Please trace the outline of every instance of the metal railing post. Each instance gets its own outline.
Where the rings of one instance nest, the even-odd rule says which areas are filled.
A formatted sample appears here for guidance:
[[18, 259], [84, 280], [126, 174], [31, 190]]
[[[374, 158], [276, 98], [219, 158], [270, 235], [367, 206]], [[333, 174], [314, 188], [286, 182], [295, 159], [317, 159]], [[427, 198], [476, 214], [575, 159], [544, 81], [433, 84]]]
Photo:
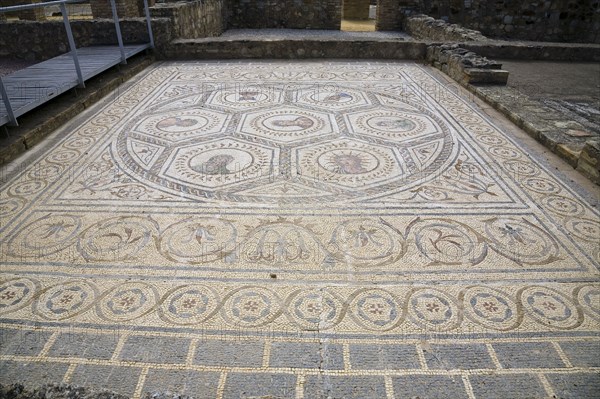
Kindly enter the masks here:
[[14, 126], [18, 126], [18, 123], [12, 108], [8, 94], [4, 85], [2, 77], [0, 75], [0, 93], [7, 111], [7, 115], [9, 120], [9, 125]]
[[115, 0], [110, 0], [115, 27], [119, 46], [121, 55], [121, 64], [125, 64], [127, 63], [124, 48], [121, 32], [119, 18], [118, 19], [117, 9], [116, 5]]
[[151, 20], [148, 2], [148, 0], [143, 1], [144, 5], [145, 13], [149, 38], [151, 48], [154, 48], [154, 39], [152, 30], [151, 25]]
[[63, 18], [63, 23], [64, 23], [70, 48], [71, 55], [72, 55], [76, 70], [78, 78], [78, 87], [83, 88], [85, 87], [84, 80], [78, 57], [77, 50], [74, 39], [69, 20], [68, 15], [67, 9], [64, 2], [60, 4], [61, 11]]

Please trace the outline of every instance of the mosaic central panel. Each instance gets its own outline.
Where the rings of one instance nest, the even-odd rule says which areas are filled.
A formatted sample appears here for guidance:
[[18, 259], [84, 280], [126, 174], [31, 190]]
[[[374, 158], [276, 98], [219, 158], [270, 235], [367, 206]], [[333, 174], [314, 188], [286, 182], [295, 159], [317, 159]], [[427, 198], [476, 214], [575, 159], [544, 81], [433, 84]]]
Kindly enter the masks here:
[[412, 64], [309, 64], [167, 63], [153, 67], [114, 100], [90, 113], [79, 127], [61, 132], [57, 143], [35, 158], [0, 190], [0, 207], [3, 274], [0, 289], [0, 316], [15, 321], [37, 320], [98, 325], [126, 322], [139, 326], [228, 328], [270, 326], [274, 329], [329, 330], [344, 333], [388, 333], [597, 330], [600, 317], [599, 260], [600, 221], [594, 209], [538, 163], [478, 111], [471, 101], [438, 82], [426, 68]]

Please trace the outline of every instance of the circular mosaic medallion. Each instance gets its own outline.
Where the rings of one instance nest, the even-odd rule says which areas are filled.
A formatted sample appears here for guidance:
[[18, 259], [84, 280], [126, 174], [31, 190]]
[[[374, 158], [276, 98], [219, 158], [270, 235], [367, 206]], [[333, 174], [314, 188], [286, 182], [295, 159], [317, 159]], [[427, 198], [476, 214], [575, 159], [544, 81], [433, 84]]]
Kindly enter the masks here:
[[0, 200], [0, 217], [6, 217], [11, 215], [15, 213], [24, 207], [25, 203], [26, 203], [24, 199], [20, 198], [5, 198]]
[[528, 188], [538, 193], [545, 194], [552, 194], [560, 192], [560, 187], [554, 182], [548, 179], [543, 178], [539, 177], [533, 177], [525, 180], [524, 185]]
[[462, 320], [462, 316], [454, 298], [441, 291], [434, 289], [420, 289], [413, 292], [409, 299], [408, 306], [408, 313], [411, 320], [416, 324], [427, 332], [438, 332], [451, 330], [457, 327]]
[[93, 305], [96, 298], [96, 287], [87, 281], [76, 280], [55, 285], [45, 290], [37, 300], [34, 306], [34, 312], [47, 319], [54, 320], [61, 320], [73, 317], [86, 311]]
[[222, 259], [227, 257], [235, 248], [237, 236], [237, 231], [231, 222], [216, 218], [200, 217], [187, 219], [170, 225], [160, 236], [159, 241], [159, 251], [167, 258], [177, 262], [190, 263], [203, 263]]
[[348, 187], [359, 187], [369, 184], [377, 183], [404, 175], [398, 156], [394, 152], [387, 148], [355, 140], [337, 140], [304, 148], [298, 149], [296, 164], [299, 174], [326, 184], [336, 184]]
[[44, 180], [35, 180], [23, 180], [17, 183], [10, 186], [9, 191], [10, 194], [16, 196], [31, 196], [40, 192], [49, 184]]
[[534, 320], [543, 325], [559, 329], [572, 329], [582, 324], [583, 318], [573, 301], [561, 293], [551, 288], [538, 286], [534, 286], [523, 289], [520, 294], [521, 302], [527, 315], [531, 316]]
[[401, 235], [389, 226], [379, 221], [368, 219], [353, 219], [339, 224], [334, 231], [329, 242], [330, 244], [328, 248], [333, 251], [336, 257], [354, 266], [378, 266], [393, 263], [404, 255], [405, 250], [404, 243]]
[[285, 309], [287, 317], [293, 322], [305, 330], [318, 331], [331, 328], [339, 323], [345, 314], [345, 310], [342, 300], [330, 291], [322, 289], [317, 289], [313, 290], [298, 290], [292, 293], [286, 301]]
[[519, 264], [547, 264], [553, 262], [558, 259], [558, 245], [555, 240], [541, 228], [530, 222], [525, 219], [509, 218], [493, 218], [486, 221], [484, 228], [485, 233], [490, 242], [490, 245], [495, 251]]
[[156, 305], [157, 297], [156, 289], [147, 283], [139, 282], [130, 282], [121, 284], [104, 293], [98, 305], [98, 313], [105, 319], [111, 321], [126, 321], [138, 318], [153, 310]]
[[182, 110], [174, 110], [163, 113], [154, 112], [143, 118], [130, 129], [153, 138], [160, 139], [170, 142], [177, 142], [208, 134], [215, 133], [223, 128], [228, 119], [227, 114], [215, 111], [190, 108]]
[[4, 314], [16, 311], [28, 305], [38, 291], [40, 285], [34, 280], [26, 278], [16, 278], [4, 282], [0, 286], [0, 314]]
[[547, 209], [554, 213], [567, 216], [577, 216], [583, 214], [585, 208], [581, 204], [572, 199], [563, 196], [551, 195], [552, 196], [545, 197], [542, 201], [542, 205]]
[[280, 300], [275, 293], [270, 290], [260, 287], [245, 287], [234, 291], [225, 298], [223, 307], [221, 313], [223, 317], [230, 325], [235, 326], [255, 327], [267, 324], [271, 322], [281, 314]]
[[579, 288], [576, 291], [576, 297], [579, 304], [585, 313], [593, 318], [598, 321], [600, 321], [600, 287], [598, 286], [587, 285]]
[[426, 219], [418, 221], [412, 231], [414, 232], [416, 245], [420, 252], [434, 264], [476, 264], [482, 261], [485, 257], [487, 253], [487, 246], [485, 242], [479, 234], [469, 227], [461, 223], [448, 219]]
[[517, 328], [522, 321], [522, 317], [516, 302], [509, 295], [502, 291], [494, 288], [479, 286], [467, 288], [461, 295], [465, 314], [469, 319], [486, 328], [501, 331], [508, 331]]
[[44, 256], [56, 253], [66, 248], [74, 243], [78, 235], [81, 228], [81, 218], [77, 216], [57, 214], [49, 214], [30, 223], [20, 230], [18, 234], [11, 239], [8, 244], [8, 253], [14, 256], [42, 258]]
[[522, 161], [518, 160], [510, 160], [503, 163], [506, 169], [514, 179], [519, 180], [528, 177], [535, 176], [539, 174], [539, 168], [532, 163]]
[[218, 308], [219, 302], [218, 296], [213, 289], [207, 286], [195, 284], [180, 287], [167, 294], [161, 302], [160, 311], [161, 317], [172, 323], [183, 325], [188, 325], [197, 324], [207, 320], [215, 313]]
[[596, 220], [577, 218], [573, 218], [568, 220], [565, 224], [566, 229], [576, 237], [584, 240], [597, 243], [600, 242], [600, 221]]
[[404, 310], [399, 300], [392, 294], [387, 291], [380, 289], [362, 289], [353, 294], [350, 300], [350, 305], [351, 315], [354, 321], [362, 327], [374, 331], [388, 331], [398, 326], [402, 321], [404, 317]]

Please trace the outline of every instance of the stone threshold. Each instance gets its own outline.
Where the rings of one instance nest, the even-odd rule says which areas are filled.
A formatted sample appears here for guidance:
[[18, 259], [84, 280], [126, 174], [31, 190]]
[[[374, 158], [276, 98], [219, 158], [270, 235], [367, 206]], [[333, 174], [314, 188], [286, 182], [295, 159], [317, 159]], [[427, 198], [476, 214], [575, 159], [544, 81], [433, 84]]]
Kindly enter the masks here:
[[74, 89], [59, 96], [30, 112], [18, 118], [19, 126], [13, 127], [7, 126], [0, 128], [0, 165], [5, 165], [14, 160], [20, 155], [37, 144], [62, 125], [73, 119], [77, 115], [100, 100], [123, 83], [143, 70], [154, 62], [154, 56], [141, 54], [128, 60], [128, 64], [116, 66], [97, 76], [87, 81], [85, 89]]

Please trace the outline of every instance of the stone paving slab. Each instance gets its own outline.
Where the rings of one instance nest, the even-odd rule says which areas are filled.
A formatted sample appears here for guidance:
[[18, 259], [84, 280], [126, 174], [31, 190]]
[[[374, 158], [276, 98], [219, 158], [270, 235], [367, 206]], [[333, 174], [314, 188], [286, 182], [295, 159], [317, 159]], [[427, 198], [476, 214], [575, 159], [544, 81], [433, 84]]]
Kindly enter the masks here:
[[157, 64], [135, 79], [115, 101], [90, 110], [73, 126], [57, 133], [46, 149], [28, 155], [0, 190], [2, 273], [0, 283], [0, 384], [61, 382], [108, 389], [138, 399], [148, 392], [173, 389], [195, 397], [373, 398], [428, 397], [506, 398], [568, 396], [592, 398], [600, 369], [589, 353], [600, 345], [599, 212], [504, 130], [506, 125], [487, 117], [467, 95], [440, 82], [432, 69], [412, 63], [358, 62], [174, 62]]

